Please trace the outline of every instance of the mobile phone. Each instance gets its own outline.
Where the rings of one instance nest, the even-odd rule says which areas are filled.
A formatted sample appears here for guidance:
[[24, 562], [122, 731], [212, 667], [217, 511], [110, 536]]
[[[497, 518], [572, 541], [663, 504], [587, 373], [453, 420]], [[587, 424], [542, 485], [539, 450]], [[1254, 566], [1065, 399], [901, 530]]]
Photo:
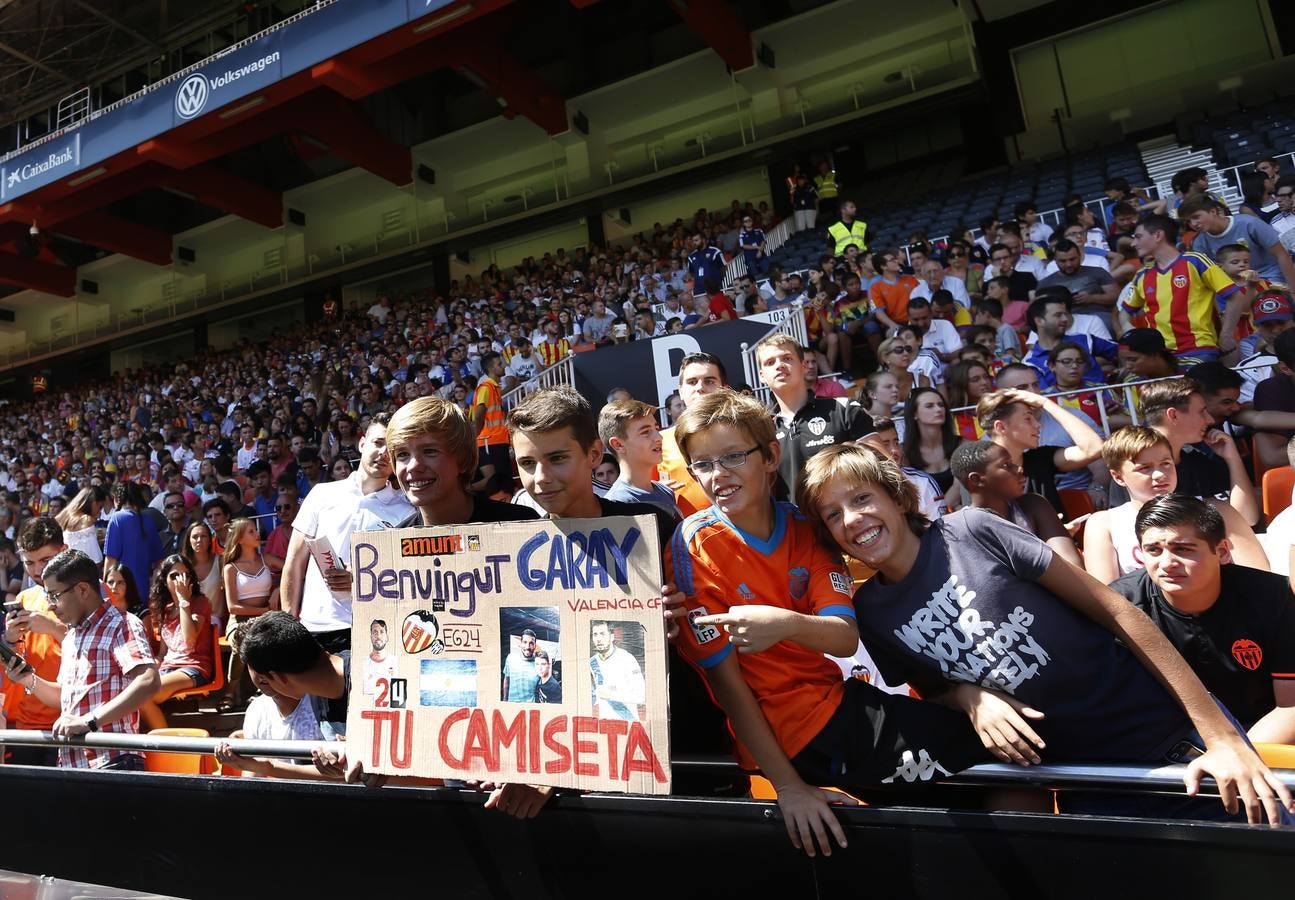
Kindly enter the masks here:
[[10, 647], [2, 641], [0, 641], [0, 660], [7, 666], [14, 658], [23, 659], [20, 655]]
[[22, 604], [20, 600], [14, 599], [14, 600], [3, 602], [4, 610], [6, 614], [16, 612], [22, 609]]

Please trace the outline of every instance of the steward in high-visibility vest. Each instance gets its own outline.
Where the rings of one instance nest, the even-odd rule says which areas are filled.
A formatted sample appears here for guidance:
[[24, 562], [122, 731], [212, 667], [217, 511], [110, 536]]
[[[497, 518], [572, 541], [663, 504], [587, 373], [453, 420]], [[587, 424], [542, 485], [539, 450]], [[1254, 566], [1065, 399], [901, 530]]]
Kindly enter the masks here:
[[491, 376], [483, 374], [478, 383], [473, 400], [473, 407], [485, 406], [484, 418], [477, 436], [477, 446], [482, 447], [501, 446], [508, 448], [509, 436], [505, 421], [501, 391], [498, 383]]
[[841, 220], [828, 227], [829, 236], [833, 244], [833, 256], [843, 256], [847, 248], [852, 245], [858, 247], [861, 252], [868, 250], [866, 239], [867, 226], [866, 222], [855, 219], [855, 204], [848, 200], [841, 203]]
[[820, 165], [819, 174], [815, 175], [813, 180], [820, 199], [835, 199], [838, 194], [838, 188], [836, 172], [825, 162]]

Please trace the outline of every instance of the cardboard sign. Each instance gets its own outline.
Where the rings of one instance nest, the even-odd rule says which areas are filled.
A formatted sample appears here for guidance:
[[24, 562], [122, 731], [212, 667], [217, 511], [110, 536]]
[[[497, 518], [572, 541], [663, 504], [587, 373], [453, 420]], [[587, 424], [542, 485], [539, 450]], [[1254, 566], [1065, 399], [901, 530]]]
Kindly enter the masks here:
[[661, 551], [655, 519], [641, 516], [360, 531], [352, 534], [353, 626], [348, 742], [371, 772], [429, 777], [525, 783], [604, 791], [667, 794], [670, 789], [666, 648], [661, 603]]

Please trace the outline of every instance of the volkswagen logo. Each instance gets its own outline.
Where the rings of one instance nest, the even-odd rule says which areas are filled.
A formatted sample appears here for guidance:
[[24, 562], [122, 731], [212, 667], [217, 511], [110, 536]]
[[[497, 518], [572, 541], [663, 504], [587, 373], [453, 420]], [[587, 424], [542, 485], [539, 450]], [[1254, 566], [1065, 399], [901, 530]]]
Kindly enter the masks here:
[[179, 117], [189, 119], [198, 115], [204, 108], [209, 95], [210, 87], [208, 80], [204, 74], [193, 74], [184, 80], [178, 89], [175, 101], [175, 108]]

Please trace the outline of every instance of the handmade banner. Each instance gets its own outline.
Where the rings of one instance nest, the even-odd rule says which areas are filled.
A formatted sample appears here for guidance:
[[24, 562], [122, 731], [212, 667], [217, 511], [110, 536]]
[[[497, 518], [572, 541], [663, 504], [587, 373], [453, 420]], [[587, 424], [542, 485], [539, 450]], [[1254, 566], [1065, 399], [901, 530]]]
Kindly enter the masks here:
[[664, 795], [670, 791], [666, 646], [661, 607], [661, 548], [654, 519], [641, 516], [484, 524], [355, 532], [352, 537], [353, 631], [348, 738], [369, 772], [540, 785]]

